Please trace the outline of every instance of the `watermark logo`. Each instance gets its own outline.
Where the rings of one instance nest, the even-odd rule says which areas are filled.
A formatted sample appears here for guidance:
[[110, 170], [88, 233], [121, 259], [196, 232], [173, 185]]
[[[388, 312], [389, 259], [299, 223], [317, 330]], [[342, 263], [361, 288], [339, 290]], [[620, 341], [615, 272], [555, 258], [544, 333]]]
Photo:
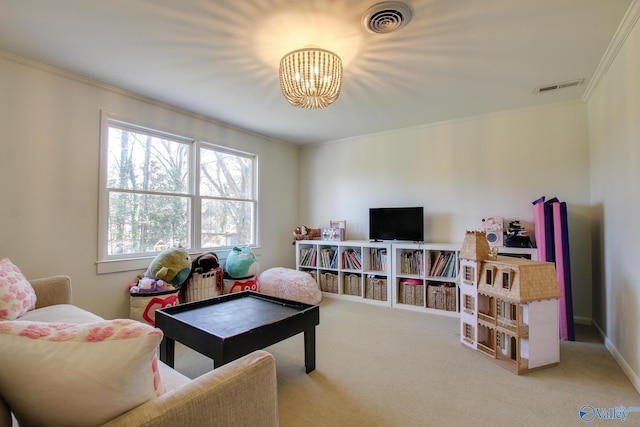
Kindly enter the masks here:
[[607, 420], [617, 420], [623, 422], [627, 420], [629, 413], [634, 412], [640, 412], [640, 407], [628, 407], [620, 406], [608, 408], [598, 408], [591, 405], [584, 405], [579, 410], [579, 416], [581, 420], [588, 423], [596, 419]]

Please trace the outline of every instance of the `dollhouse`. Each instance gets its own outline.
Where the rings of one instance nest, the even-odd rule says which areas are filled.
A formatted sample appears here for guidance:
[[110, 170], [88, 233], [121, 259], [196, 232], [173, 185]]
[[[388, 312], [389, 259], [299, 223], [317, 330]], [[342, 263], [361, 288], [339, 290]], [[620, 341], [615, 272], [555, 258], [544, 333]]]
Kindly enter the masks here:
[[560, 350], [558, 323], [558, 302], [560, 294], [555, 268], [553, 263], [497, 255], [495, 249], [490, 248], [485, 231], [467, 231], [460, 254], [460, 272], [458, 278], [460, 293], [460, 336], [463, 344], [484, 354], [506, 368], [519, 374], [533, 370], [558, 365]]

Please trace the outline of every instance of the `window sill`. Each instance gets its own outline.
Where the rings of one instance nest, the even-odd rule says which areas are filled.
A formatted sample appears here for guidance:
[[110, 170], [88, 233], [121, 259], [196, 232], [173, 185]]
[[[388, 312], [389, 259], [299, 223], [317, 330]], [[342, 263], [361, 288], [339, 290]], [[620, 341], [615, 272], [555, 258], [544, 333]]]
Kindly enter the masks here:
[[[146, 270], [155, 256], [150, 256], [148, 257], [132, 258], [128, 259], [108, 260], [100, 261], [96, 262], [96, 271], [97, 275], [131, 271]], [[223, 250], [214, 251], [218, 256], [222, 265], [226, 259], [231, 249], [225, 249]], [[252, 250], [258, 259], [261, 255], [261, 247], [252, 247]], [[193, 259], [202, 252], [190, 252], [191, 259]]]

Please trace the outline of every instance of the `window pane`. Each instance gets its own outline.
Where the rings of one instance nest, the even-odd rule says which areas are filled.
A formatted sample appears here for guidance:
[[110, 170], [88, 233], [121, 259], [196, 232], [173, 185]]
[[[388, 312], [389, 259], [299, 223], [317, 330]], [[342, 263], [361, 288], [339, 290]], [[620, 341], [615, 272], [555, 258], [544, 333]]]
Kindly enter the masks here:
[[202, 201], [201, 234], [202, 248], [208, 248], [222, 246], [246, 245], [254, 243], [253, 239], [252, 230], [254, 204], [251, 202], [216, 200], [207, 199]]
[[253, 199], [253, 163], [252, 158], [240, 156], [211, 149], [203, 148], [200, 152], [200, 195], [204, 196], [229, 198], [238, 199]]
[[189, 190], [189, 148], [187, 144], [118, 128], [109, 127], [108, 154], [108, 188], [187, 194]]
[[108, 255], [156, 252], [166, 248], [180, 245], [186, 248], [190, 248], [189, 235], [189, 228], [190, 202], [188, 197], [147, 195], [116, 192], [109, 193]]

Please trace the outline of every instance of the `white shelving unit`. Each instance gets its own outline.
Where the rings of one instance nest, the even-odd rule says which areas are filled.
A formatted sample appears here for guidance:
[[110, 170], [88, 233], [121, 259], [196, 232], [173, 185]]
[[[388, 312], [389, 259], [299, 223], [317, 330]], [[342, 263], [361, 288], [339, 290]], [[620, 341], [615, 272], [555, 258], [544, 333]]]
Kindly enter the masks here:
[[324, 294], [333, 297], [342, 298], [380, 305], [391, 306], [392, 291], [390, 286], [391, 278], [391, 245], [387, 243], [363, 241], [337, 241], [301, 240], [296, 242], [296, 268], [301, 271], [305, 271], [314, 276]]
[[[302, 240], [296, 242], [296, 269], [310, 273], [316, 278], [324, 295], [411, 310], [429, 312], [459, 317], [459, 293], [457, 282], [461, 244], [439, 243], [396, 243], [361, 241], [336, 241]], [[498, 247], [499, 255], [521, 256], [537, 260], [537, 248], [526, 248]]]
[[431, 243], [426, 244], [394, 243], [392, 247], [393, 262], [392, 281], [392, 305], [398, 308], [439, 313], [457, 316], [459, 311], [458, 304], [458, 292], [456, 280], [459, 266], [458, 257], [461, 245], [445, 243], [441, 244]]

